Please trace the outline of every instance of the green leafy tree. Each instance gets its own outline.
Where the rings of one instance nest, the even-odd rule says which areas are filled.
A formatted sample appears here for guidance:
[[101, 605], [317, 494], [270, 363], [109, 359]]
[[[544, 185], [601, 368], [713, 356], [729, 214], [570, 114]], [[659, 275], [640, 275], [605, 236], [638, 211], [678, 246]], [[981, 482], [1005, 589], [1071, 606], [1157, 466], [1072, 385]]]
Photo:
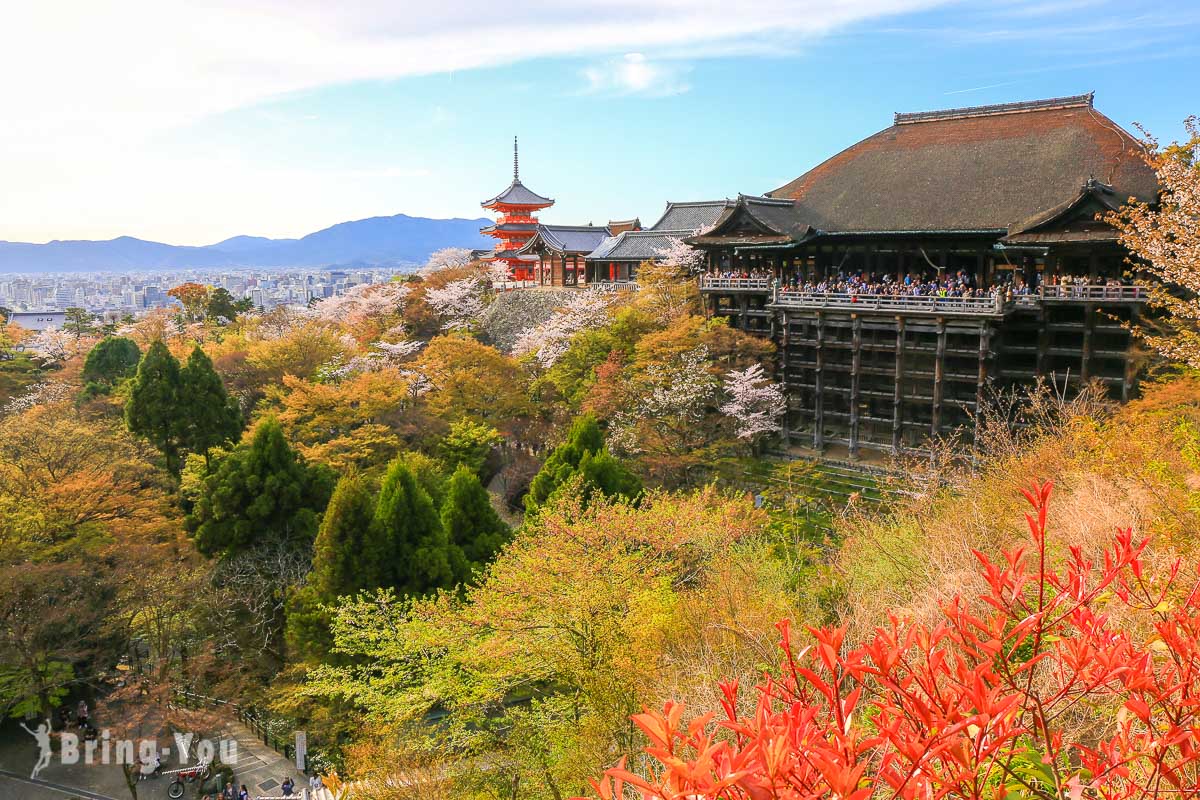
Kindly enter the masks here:
[[467, 465], [460, 465], [449, 481], [446, 499], [441, 512], [441, 520], [450, 544], [459, 548], [473, 570], [477, 571], [491, 561], [511, 536], [511, 531], [498, 515], [492, 504], [488, 493], [475, 473]]
[[85, 309], [77, 307], [70, 307], [65, 310], [63, 329], [67, 332], [73, 334], [77, 340], [92, 331], [96, 316]]
[[586, 498], [595, 492], [610, 497], [634, 498], [641, 493], [641, 480], [605, 449], [603, 434], [596, 419], [590, 415], [584, 415], [575, 420], [566, 440], [554, 449], [532, 481], [525, 499], [526, 511], [535, 512], [549, 500], [559, 488], [567, 484], [576, 485], [575, 479], [578, 475], [583, 481], [577, 485]]
[[333, 472], [320, 465], [309, 466], [287, 443], [278, 422], [272, 418], [262, 423], [249, 443], [244, 443], [219, 460], [202, 481], [203, 486], [185, 523], [197, 547], [205, 555], [234, 555], [261, 543], [282, 542], [301, 547], [310, 545], [318, 528], [319, 516], [328, 502], [333, 486]]
[[136, 374], [141, 355], [138, 345], [131, 339], [122, 337], [106, 336], [89, 351], [84, 363], [82, 377], [89, 385], [93, 385], [100, 391], [106, 391], [118, 382]]
[[211, 360], [198, 344], [190, 355], [186, 365], [181, 369], [181, 390], [179, 394], [179, 412], [183, 425], [183, 444], [189, 451], [203, 455], [207, 465], [211, 448], [231, 442], [236, 442], [241, 432], [241, 413], [236, 401], [229, 397], [220, 377], [214, 369]]
[[463, 464], [477, 475], [482, 475], [482, 471], [489, 452], [503, 440], [501, 434], [492, 426], [475, 422], [470, 419], [465, 418], [451, 423], [448, 432], [439, 445], [439, 451], [451, 469]]
[[440, 588], [451, 587], [467, 576], [467, 566], [461, 550], [450, 543], [429, 495], [419, 484], [412, 471], [398, 458], [389, 468], [382, 485], [372, 526], [370, 540], [364, 548], [364, 556], [384, 566], [389, 582], [398, 592], [408, 595], [426, 595]]
[[161, 339], [153, 343], [141, 360], [131, 386], [125, 409], [125, 420], [130, 431], [148, 440], [164, 457], [168, 470], [177, 475], [181, 465], [180, 457], [185, 425], [179, 414], [179, 396], [181, 388], [180, 365]]
[[221, 317], [230, 322], [235, 320], [239, 313], [238, 305], [229, 291], [222, 287], [213, 289], [208, 296], [206, 311], [207, 318], [214, 321]]

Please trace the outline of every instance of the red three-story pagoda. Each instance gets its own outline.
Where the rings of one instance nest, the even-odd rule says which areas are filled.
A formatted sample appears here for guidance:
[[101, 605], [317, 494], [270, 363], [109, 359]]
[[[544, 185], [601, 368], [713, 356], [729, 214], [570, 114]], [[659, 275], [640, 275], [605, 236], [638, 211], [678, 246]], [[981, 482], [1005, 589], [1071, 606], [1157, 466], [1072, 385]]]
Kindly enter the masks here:
[[497, 238], [493, 260], [505, 263], [513, 280], [533, 280], [533, 257], [522, 258], [517, 254], [535, 233], [539, 225], [534, 212], [554, 205], [554, 200], [537, 194], [526, 187], [520, 182], [517, 140], [514, 136], [513, 182], [501, 194], [480, 204], [483, 208], [495, 211], [499, 215], [495, 224], [481, 229], [481, 233]]

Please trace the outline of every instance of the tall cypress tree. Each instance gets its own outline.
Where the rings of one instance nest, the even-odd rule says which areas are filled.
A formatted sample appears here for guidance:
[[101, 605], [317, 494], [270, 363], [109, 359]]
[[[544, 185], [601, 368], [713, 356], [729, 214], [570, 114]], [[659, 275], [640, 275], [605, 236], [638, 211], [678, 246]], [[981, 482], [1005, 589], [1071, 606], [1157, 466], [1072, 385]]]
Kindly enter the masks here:
[[179, 396], [181, 417], [184, 424], [183, 444], [190, 452], [203, 454], [208, 465], [210, 449], [228, 442], [236, 442], [241, 433], [241, 414], [236, 401], [230, 398], [210, 359], [198, 344], [193, 350], [180, 373], [181, 389]]
[[322, 602], [330, 602], [337, 597], [382, 586], [385, 578], [381, 564], [363, 553], [376, 509], [374, 499], [365, 481], [359, 475], [349, 475], [339, 480], [325, 512], [314, 546], [314, 554], [310, 582]]
[[333, 485], [333, 473], [324, 466], [309, 466], [287, 443], [278, 421], [272, 418], [261, 423], [249, 445], [244, 443], [222, 458], [203, 480], [203, 489], [185, 523], [199, 550], [207, 555], [232, 555], [263, 542], [278, 541], [301, 547], [310, 545], [317, 530], [319, 516], [328, 502]]
[[575, 420], [565, 441], [554, 449], [532, 481], [525, 499], [527, 512], [535, 512], [561, 487], [577, 475], [582, 475], [585, 499], [595, 493], [607, 496], [622, 496], [633, 499], [640, 494], [642, 487], [639, 479], [604, 447], [604, 438], [596, 419], [590, 415], [583, 415]]
[[178, 409], [181, 386], [180, 365], [160, 338], [152, 344], [141, 360], [132, 383], [125, 409], [125, 420], [130, 431], [150, 441], [163, 455], [168, 469], [177, 475], [180, 468], [180, 451], [185, 428]]
[[373, 522], [370, 540], [364, 548], [364, 557], [377, 560], [390, 578], [390, 584], [402, 594], [413, 595], [429, 594], [439, 588], [451, 587], [466, 571], [464, 559], [460, 549], [450, 544], [429, 495], [420, 486], [411, 471], [401, 459], [396, 459], [390, 466], [382, 484]]
[[324, 514], [314, 545], [312, 569], [308, 582], [289, 597], [287, 608], [286, 642], [294, 655], [315, 663], [328, 662], [333, 643], [330, 614], [322, 607], [341, 597], [383, 585], [382, 564], [363, 553], [373, 519], [375, 504], [374, 498], [365, 481], [355, 473], [339, 480]]
[[475, 571], [488, 564], [509, 539], [511, 532], [492, 506], [488, 493], [473, 470], [463, 463], [458, 467], [448, 483], [446, 498], [441, 513], [441, 520], [450, 544], [460, 548], [470, 570]]

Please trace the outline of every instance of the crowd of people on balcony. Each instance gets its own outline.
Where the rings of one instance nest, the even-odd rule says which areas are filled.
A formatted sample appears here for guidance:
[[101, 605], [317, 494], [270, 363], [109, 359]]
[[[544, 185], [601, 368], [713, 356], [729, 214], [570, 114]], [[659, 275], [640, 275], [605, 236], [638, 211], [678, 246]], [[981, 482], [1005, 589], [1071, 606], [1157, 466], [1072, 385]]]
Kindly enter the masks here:
[[[806, 280], [795, 274], [779, 278], [767, 269], [711, 271], [704, 276], [711, 283], [717, 281], [768, 281], [769, 289], [796, 293], [854, 297], [863, 296], [963, 298], [991, 298], [1016, 299], [1040, 294], [1041, 276], [1035, 276], [1035, 282], [1027, 281], [1020, 271], [1004, 273], [1002, 278], [985, 287], [978, 286], [974, 276], [963, 269], [940, 277], [910, 273], [898, 280], [894, 274], [842, 273], [819, 280]], [[1114, 291], [1128, 284], [1117, 278], [1090, 278], [1085, 275], [1052, 276], [1044, 283], [1048, 286], [1064, 287], [1067, 294], [1084, 292], [1084, 287], [1102, 287]]]

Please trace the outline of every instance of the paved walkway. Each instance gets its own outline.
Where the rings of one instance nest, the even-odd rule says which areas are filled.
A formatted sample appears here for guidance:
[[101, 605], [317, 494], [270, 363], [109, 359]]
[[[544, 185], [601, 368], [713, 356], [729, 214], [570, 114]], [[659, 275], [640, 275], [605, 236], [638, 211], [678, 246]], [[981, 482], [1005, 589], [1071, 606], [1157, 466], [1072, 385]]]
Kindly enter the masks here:
[[239, 722], [233, 721], [226, 724], [222, 736], [237, 740], [237, 762], [234, 766], [237, 788], [242, 784], [246, 785], [252, 797], [257, 795], [268, 796], [278, 795], [285, 776], [290, 776], [294, 781], [297, 796], [301, 788], [307, 788], [309, 778], [296, 769], [294, 764], [266, 745], [251, 731]]
[[[39, 780], [30, 780], [30, 772], [38, 754], [37, 744], [27, 735], [14, 726], [6, 725], [0, 736], [0, 800], [127, 800], [129, 794], [121, 767], [111, 764], [62, 764], [56, 757], [39, 775]], [[303, 797], [301, 790], [307, 790], [308, 778], [280, 754], [268, 747], [241, 723], [232, 720], [223, 727], [219, 737], [237, 740], [237, 761], [233, 764], [236, 786], [246, 785], [252, 798], [277, 796], [284, 777], [291, 776], [296, 787], [295, 798]], [[140, 782], [138, 788], [139, 800], [165, 800], [169, 780], [159, 777]], [[165, 770], [180, 766], [174, 754], [163, 760]], [[196, 784], [191, 784], [186, 798], [199, 797]], [[325, 796], [316, 800], [334, 800], [328, 792], [322, 792]]]

